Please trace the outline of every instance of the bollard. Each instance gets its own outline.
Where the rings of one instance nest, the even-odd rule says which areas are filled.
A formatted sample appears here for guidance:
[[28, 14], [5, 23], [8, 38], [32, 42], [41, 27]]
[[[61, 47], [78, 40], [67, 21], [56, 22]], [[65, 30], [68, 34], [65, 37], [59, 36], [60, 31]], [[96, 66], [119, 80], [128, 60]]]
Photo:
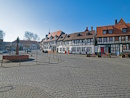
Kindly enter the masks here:
[[58, 57], [58, 63], [59, 61], [59, 55]]
[[50, 57], [48, 57], [49, 59], [49, 64], [50, 62]]
[[61, 60], [61, 54], [60, 56], [60, 62]]
[[1, 62], [1, 68], [3, 65], [3, 56]]
[[19, 58], [19, 66], [20, 64], [20, 56]]

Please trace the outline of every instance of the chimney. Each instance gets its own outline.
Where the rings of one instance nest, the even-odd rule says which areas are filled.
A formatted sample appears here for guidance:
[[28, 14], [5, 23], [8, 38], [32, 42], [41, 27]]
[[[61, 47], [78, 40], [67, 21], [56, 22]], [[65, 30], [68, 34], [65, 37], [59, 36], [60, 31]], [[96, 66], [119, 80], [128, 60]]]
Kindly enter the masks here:
[[87, 26], [85, 31], [88, 31], [88, 27]]
[[117, 23], [117, 18], [115, 21], [115, 26]]
[[93, 26], [91, 26], [91, 31], [93, 31]]

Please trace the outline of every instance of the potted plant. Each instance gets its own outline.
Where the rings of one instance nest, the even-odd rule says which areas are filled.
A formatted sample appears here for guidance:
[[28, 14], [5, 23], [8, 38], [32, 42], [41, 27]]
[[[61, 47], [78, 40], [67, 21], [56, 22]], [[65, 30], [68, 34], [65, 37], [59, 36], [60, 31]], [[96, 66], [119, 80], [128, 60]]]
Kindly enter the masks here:
[[111, 54], [107, 54], [107, 57], [111, 58]]
[[121, 58], [125, 58], [125, 55], [124, 54], [120, 54]]
[[128, 58], [130, 58], [130, 54], [128, 54]]
[[90, 57], [90, 54], [87, 54], [87, 57]]
[[101, 53], [100, 52], [96, 55], [99, 57], [101, 57]]

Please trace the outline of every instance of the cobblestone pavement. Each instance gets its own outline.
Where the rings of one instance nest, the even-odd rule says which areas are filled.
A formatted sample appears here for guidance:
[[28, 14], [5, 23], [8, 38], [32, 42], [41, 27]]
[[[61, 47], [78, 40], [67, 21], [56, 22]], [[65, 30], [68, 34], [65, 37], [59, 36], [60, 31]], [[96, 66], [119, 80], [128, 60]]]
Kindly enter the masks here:
[[[56, 55], [49, 54], [51, 55], [44, 54], [39, 52], [37, 58], [37, 63], [36, 60], [32, 61], [17, 63], [4, 63], [2, 68], [1, 66], [0, 69], [0, 98], [130, 98], [130, 59], [126, 58], [125, 59], [119, 58], [91, 58], [83, 56], [77, 55], [76, 55], [54, 54]], [[36, 57], [35, 53], [32, 53], [32, 58], [36, 59]]]

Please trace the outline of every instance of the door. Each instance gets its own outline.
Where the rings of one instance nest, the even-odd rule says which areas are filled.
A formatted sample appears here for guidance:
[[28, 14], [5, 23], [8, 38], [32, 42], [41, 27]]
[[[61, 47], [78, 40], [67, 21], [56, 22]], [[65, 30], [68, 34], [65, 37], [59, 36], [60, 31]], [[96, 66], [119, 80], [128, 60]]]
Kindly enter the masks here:
[[103, 55], [104, 51], [104, 47], [101, 47], [101, 52]]
[[58, 52], [58, 47], [57, 49], [57, 54]]
[[108, 47], [108, 53], [111, 53], [111, 49], [112, 48]]

